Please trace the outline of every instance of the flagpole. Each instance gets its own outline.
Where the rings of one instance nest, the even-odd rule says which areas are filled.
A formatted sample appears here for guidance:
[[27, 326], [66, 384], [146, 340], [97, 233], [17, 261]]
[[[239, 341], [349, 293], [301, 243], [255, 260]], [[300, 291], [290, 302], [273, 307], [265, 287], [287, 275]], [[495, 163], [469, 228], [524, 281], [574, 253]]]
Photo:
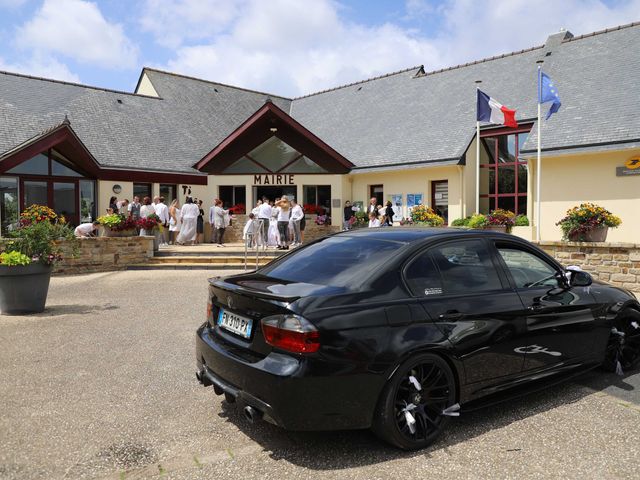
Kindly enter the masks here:
[[538, 67], [538, 102], [537, 109], [537, 157], [536, 194], [536, 207], [537, 205], [536, 214], [536, 236], [537, 242], [541, 242], [541, 178], [542, 174], [541, 155], [541, 78], [541, 65], [544, 61], [541, 60], [537, 61]]
[[[475, 214], [479, 213], [480, 207], [480, 122], [477, 118], [476, 124], [476, 154], [475, 189], [476, 196], [475, 209]], [[476, 80], [476, 98], [478, 97], [479, 85], [482, 81], [480, 80]], [[475, 116], [477, 117], [477, 111]]]

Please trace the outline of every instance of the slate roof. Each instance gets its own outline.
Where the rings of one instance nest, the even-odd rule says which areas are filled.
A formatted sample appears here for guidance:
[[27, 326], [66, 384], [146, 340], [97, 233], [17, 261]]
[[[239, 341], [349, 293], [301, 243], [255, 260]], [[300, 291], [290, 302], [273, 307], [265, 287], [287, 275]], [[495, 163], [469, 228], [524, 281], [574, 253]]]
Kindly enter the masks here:
[[[561, 110], [542, 126], [543, 148], [546, 152], [610, 148], [614, 144], [630, 147], [640, 142], [640, 54], [640, 22], [573, 38], [567, 33], [553, 34], [543, 46], [432, 72], [417, 67], [294, 99], [286, 98], [148, 68], [142, 69], [159, 94], [158, 98], [8, 73], [0, 71], [0, 156], [44, 131], [61, 123], [66, 113], [74, 130], [101, 165], [113, 167], [194, 173], [192, 166], [263, 105], [268, 98], [356, 165], [356, 169], [383, 171], [393, 167], [408, 168], [426, 164], [452, 164], [461, 161], [475, 133], [475, 80], [482, 80], [481, 89], [502, 103], [517, 110], [517, 120], [536, 120], [536, 60], [544, 59], [544, 70], [556, 82], [563, 104]], [[530, 153], [536, 149], [535, 126], [522, 150]]]
[[[537, 60], [544, 59], [543, 70], [556, 82], [563, 105], [560, 111], [542, 124], [542, 149], [549, 150], [583, 147], [600, 142], [625, 142], [640, 138], [640, 56], [640, 22], [575, 38], [566, 32], [550, 36], [544, 46], [424, 74], [417, 68], [378, 79], [294, 99], [291, 115], [361, 168], [378, 168], [399, 163], [446, 163], [462, 158], [475, 133], [476, 96], [474, 80], [482, 80], [480, 88], [506, 106], [517, 109], [517, 120], [535, 120], [537, 116]], [[536, 150], [537, 142], [535, 126], [522, 150]]]
[[198, 173], [192, 166], [249, 116], [262, 106], [268, 97], [288, 112], [289, 100], [263, 94], [189, 78], [166, 74], [152, 70], [145, 71], [163, 97], [158, 98], [8, 73], [0, 71], [0, 158], [8, 151], [62, 122], [66, 114], [74, 131], [102, 166], [134, 169], [190, 173]]

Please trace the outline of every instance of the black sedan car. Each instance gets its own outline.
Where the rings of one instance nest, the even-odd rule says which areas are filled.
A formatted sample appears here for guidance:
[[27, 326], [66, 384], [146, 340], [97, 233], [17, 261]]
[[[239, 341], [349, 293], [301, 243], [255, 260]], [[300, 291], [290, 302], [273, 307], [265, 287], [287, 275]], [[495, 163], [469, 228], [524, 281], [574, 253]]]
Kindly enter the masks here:
[[290, 430], [373, 429], [381, 438], [402, 449], [418, 449], [434, 441], [451, 416], [558, 382], [600, 365], [619, 370], [635, 368], [640, 358], [640, 304], [629, 291], [592, 280], [588, 273], [575, 269], [567, 269], [532, 244], [508, 234], [450, 229], [381, 228], [339, 233], [302, 247], [251, 273], [210, 280], [207, 320], [196, 332], [197, 379], [230, 402], [238, 402], [251, 422], [261, 418]]

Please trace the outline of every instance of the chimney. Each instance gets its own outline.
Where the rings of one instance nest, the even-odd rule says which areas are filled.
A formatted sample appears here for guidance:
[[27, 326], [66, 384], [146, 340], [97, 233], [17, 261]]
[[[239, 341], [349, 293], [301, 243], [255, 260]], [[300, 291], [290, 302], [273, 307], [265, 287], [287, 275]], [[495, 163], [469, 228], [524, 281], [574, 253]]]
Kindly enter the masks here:
[[563, 41], [573, 38], [575, 36], [570, 32], [561, 27], [560, 32], [550, 35], [547, 39], [544, 45], [542, 56], [550, 56], [555, 49], [561, 45]]

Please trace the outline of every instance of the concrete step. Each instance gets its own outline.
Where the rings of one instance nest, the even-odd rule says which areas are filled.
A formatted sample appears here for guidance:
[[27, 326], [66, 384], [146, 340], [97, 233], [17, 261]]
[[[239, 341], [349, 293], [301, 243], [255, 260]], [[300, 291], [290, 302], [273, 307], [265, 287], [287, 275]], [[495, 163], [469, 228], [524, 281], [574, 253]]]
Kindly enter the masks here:
[[[161, 249], [153, 255], [158, 258], [165, 257], [220, 257], [233, 256], [244, 257], [244, 250], [220, 248], [215, 250], [190, 251], [170, 250]], [[266, 257], [275, 258], [285, 253], [284, 251], [269, 249], [265, 251], [261, 250], [259, 254], [262, 257]], [[255, 251], [248, 251], [247, 256], [255, 258]]]
[[[144, 263], [142, 264], [132, 264], [127, 266], [127, 270], [219, 270], [225, 270], [244, 271], [244, 264], [236, 263], [220, 264], [198, 263]], [[255, 270], [255, 265], [248, 264], [246, 272]]]
[[[213, 257], [207, 256], [162, 256], [158, 257], [154, 257], [149, 263], [154, 264], [165, 264], [174, 263], [178, 264], [182, 263], [199, 264], [244, 264], [244, 256], [217, 256]], [[257, 262], [261, 265], [266, 265], [277, 257], [259, 257]], [[256, 263], [256, 256], [251, 256], [247, 258], [247, 263], [255, 265]]]

